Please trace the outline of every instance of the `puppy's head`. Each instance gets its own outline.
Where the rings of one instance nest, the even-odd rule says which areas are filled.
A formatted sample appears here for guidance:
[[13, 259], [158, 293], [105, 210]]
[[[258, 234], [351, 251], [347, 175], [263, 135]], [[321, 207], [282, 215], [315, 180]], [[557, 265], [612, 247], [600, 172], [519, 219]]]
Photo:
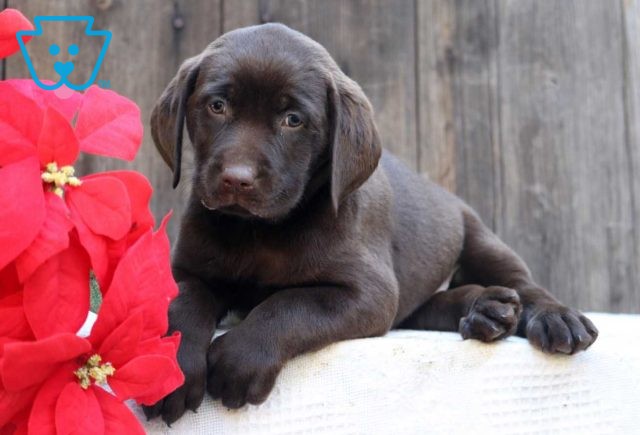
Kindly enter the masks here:
[[195, 156], [194, 193], [205, 208], [246, 218], [277, 220], [287, 215], [302, 199], [324, 185], [330, 183], [333, 206], [337, 210], [342, 199], [361, 185], [375, 171], [381, 152], [380, 140], [373, 119], [371, 105], [358, 85], [343, 74], [324, 48], [306, 36], [279, 24], [266, 24], [232, 31], [217, 39], [201, 54], [186, 61], [162, 95], [153, 111], [151, 121], [153, 139], [163, 158], [174, 171], [174, 188], [179, 182], [183, 132], [185, 121]]

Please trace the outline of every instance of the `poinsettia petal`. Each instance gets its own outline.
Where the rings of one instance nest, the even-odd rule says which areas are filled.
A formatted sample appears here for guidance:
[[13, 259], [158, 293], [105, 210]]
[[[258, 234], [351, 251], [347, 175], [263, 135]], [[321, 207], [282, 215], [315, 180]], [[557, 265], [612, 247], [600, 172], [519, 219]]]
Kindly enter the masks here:
[[55, 162], [59, 167], [73, 164], [77, 158], [79, 153], [79, 143], [72, 127], [67, 119], [55, 109], [48, 107], [45, 112], [42, 127], [37, 145], [38, 154], [41, 166], [45, 167], [48, 163]]
[[106, 295], [113, 279], [113, 275], [120, 261], [130, 245], [128, 243], [129, 233], [123, 238], [116, 241], [108, 240], [106, 247], [106, 253], [108, 261], [105, 274], [100, 282], [103, 295]]
[[[3, 428], [9, 421], [14, 422], [22, 417], [17, 414], [29, 411], [29, 406], [32, 402], [39, 385], [18, 391], [10, 392], [6, 390], [2, 381], [1, 372], [0, 375], [0, 428]], [[0, 368], [2, 365], [2, 358], [4, 354], [4, 345], [17, 341], [6, 337], [0, 337]]]
[[99, 403], [94, 392], [94, 388], [82, 389], [77, 382], [67, 383], [62, 390], [55, 406], [55, 419], [57, 434], [90, 435], [101, 435], [105, 433], [104, 420]]
[[181, 334], [177, 331], [168, 336], [150, 338], [140, 342], [136, 350], [136, 356], [141, 356], [147, 354], [154, 354], [163, 355], [171, 358], [175, 358], [178, 350], [181, 339]]
[[82, 218], [74, 208], [70, 207], [71, 217], [77, 230], [80, 242], [90, 256], [93, 270], [100, 285], [101, 290], [105, 295], [110, 286], [114, 271], [128, 247], [132, 245], [142, 234], [152, 228], [154, 224], [154, 219], [148, 207], [148, 203], [152, 190], [148, 181], [144, 176], [132, 171], [112, 171], [104, 173], [86, 176], [83, 180], [92, 180], [107, 175], [121, 180], [129, 193], [132, 210], [132, 223], [129, 232], [122, 238], [115, 241], [109, 238], [95, 234], [84, 222]]
[[[0, 283], [3, 283], [0, 286], [0, 299], [13, 294], [23, 289], [18, 279], [17, 270], [16, 272], [15, 263], [11, 263], [3, 269], [0, 269]], [[0, 338], [2, 335], [0, 333]]]
[[4, 345], [4, 352], [0, 366], [0, 372], [3, 384], [7, 391], [18, 391], [41, 383], [53, 373], [59, 370], [59, 365], [90, 351], [91, 347], [88, 341], [73, 334], [66, 333], [56, 335], [40, 340], [28, 342], [12, 342]]
[[[0, 12], [0, 59], [4, 58], [18, 51], [20, 48], [16, 38], [16, 32], [23, 30], [33, 30], [33, 25], [19, 10], [8, 8]], [[22, 39], [26, 44], [31, 38], [31, 36], [26, 36]]]
[[169, 253], [169, 244], [165, 229], [167, 220], [165, 219], [157, 233], [148, 232], [129, 248], [117, 267], [110, 288], [104, 297], [99, 316], [93, 327], [90, 339], [94, 344], [102, 343], [105, 337], [119, 324], [125, 320], [134, 309], [144, 309], [145, 316], [144, 320], [143, 339], [156, 335], [163, 335], [166, 331], [166, 315], [170, 300], [177, 295], [177, 286], [171, 272]]
[[[12, 413], [14, 417], [12, 417], [7, 425], [3, 427], [1, 422], [0, 427], [5, 430], [7, 435], [28, 435], [28, 430], [27, 423], [31, 410], [29, 406], [25, 407], [25, 408]], [[5, 432], [0, 432], [4, 435], [5, 435]]]
[[103, 235], [115, 240], [125, 236], [131, 225], [131, 205], [126, 188], [122, 182], [116, 178], [107, 176], [101, 176], [82, 180], [82, 185], [68, 190], [65, 196], [69, 207], [73, 209], [76, 214], [80, 216], [89, 229], [99, 235]]
[[71, 243], [69, 247], [48, 260], [34, 272], [24, 284], [24, 305], [27, 318], [36, 337], [41, 338], [64, 332], [77, 332], [86, 318], [89, 307], [89, 276], [90, 264], [87, 254], [81, 249], [77, 243]]
[[16, 258], [23, 250], [29, 246], [40, 231], [45, 218], [45, 206], [38, 162], [35, 158], [29, 158], [19, 162], [0, 168], [0, 179], [5, 181], [0, 192], [0, 208], [2, 212], [0, 216], [0, 239], [2, 247], [0, 251], [0, 269], [4, 268], [8, 263]]
[[27, 249], [22, 252], [16, 259], [16, 267], [20, 282], [24, 282], [33, 272], [47, 260], [56, 254], [67, 248], [69, 244], [69, 232], [74, 225], [70, 219], [68, 210], [62, 198], [51, 192], [45, 192], [46, 216], [44, 223], [40, 229], [39, 233]]
[[[19, 143], [10, 143], [4, 142], [0, 144], [0, 168], [12, 163], [18, 162], [27, 158], [35, 156], [35, 148], [32, 144], [17, 142]], [[2, 123], [0, 120], [0, 131], [2, 128]]]
[[18, 419], [17, 413], [26, 411], [33, 400], [38, 390], [39, 386], [37, 384], [36, 386], [16, 392], [10, 392], [0, 388], [0, 433], [0, 434], [4, 433], [1, 430], [10, 421]]
[[[170, 358], [159, 355], [145, 355], [133, 359], [123, 366], [116, 369], [115, 374], [109, 378], [109, 385], [119, 399], [124, 400], [132, 398], [141, 403], [148, 405], [154, 404], [167, 394], [175, 389], [184, 382], [184, 378], [175, 361]], [[144, 402], [138, 399], [144, 397]]]
[[94, 174], [83, 178], [84, 180], [104, 176], [114, 177], [120, 180], [126, 188], [130, 199], [131, 207], [131, 227], [127, 236], [130, 242], [128, 247], [144, 233], [155, 226], [155, 220], [149, 206], [153, 190], [149, 180], [139, 172], [122, 170], [120, 171], [109, 171], [98, 174]]
[[99, 347], [98, 354], [102, 356], [103, 360], [109, 362], [115, 367], [121, 367], [134, 357], [136, 349], [140, 341], [143, 325], [143, 313], [139, 311], [129, 317], [111, 332], [105, 339]]
[[131, 410], [113, 395], [101, 389], [95, 388], [95, 395], [100, 405], [104, 421], [105, 433], [109, 434], [128, 435], [144, 435], [145, 432], [138, 419], [131, 411]]
[[63, 389], [69, 384], [78, 382], [72, 372], [78, 368], [72, 363], [66, 363], [58, 368], [58, 370], [46, 379], [36, 394], [29, 419], [28, 426], [28, 433], [42, 435], [56, 435], [56, 404]]
[[[7, 344], [18, 342], [22, 342], [19, 340], [3, 336], [0, 336], [0, 359], [1, 359], [3, 357], [4, 353], [4, 349]], [[2, 382], [2, 377], [1, 368], [0, 370], [0, 387], [4, 389], [4, 385]], [[2, 365], [0, 360], [0, 369]]]
[[79, 242], [89, 255], [92, 269], [100, 286], [102, 291], [109, 267], [109, 258], [108, 251], [109, 243], [108, 238], [96, 234], [88, 228], [82, 219], [73, 208], [70, 208], [71, 218], [75, 227]]
[[84, 99], [79, 112], [76, 127], [76, 134], [80, 141], [80, 146], [83, 152], [119, 158], [131, 161], [135, 156], [141, 144], [143, 130], [140, 118], [140, 110], [134, 102], [109, 90], [102, 89], [96, 86], [92, 86], [84, 93]]
[[[32, 340], [34, 337], [25, 315], [23, 305], [23, 294], [13, 264], [0, 271], [0, 319], [3, 319], [0, 323], [0, 359], [4, 350], [4, 345], [10, 342], [22, 340]], [[3, 386], [0, 375], [0, 388], [3, 388]]]
[[[19, 92], [7, 81], [0, 81], [0, 138], [2, 138], [2, 149], [11, 145], [14, 149], [22, 149], [24, 153], [31, 146], [35, 155], [35, 147], [42, 124], [44, 114], [37, 104]], [[11, 162], [17, 161], [14, 156], [10, 158], [3, 156], [0, 159], [0, 165], [4, 165]]]
[[155, 389], [151, 389], [145, 394], [140, 395], [135, 399], [140, 403], [148, 404], [157, 402], [158, 397], [163, 397], [170, 393], [180, 386], [184, 383], [184, 378], [180, 368], [177, 363], [176, 356], [180, 339], [180, 333], [175, 333], [169, 337], [156, 338], [147, 340], [139, 345], [137, 351], [139, 355], [163, 355], [169, 358], [174, 362], [173, 375], [158, 381], [155, 385]]
[[149, 300], [144, 306], [144, 319], [142, 340], [151, 337], [161, 336], [166, 334], [168, 329], [168, 311], [169, 301], [166, 296], [164, 297], [159, 297], [154, 300]]
[[[60, 92], [54, 92], [40, 88], [32, 79], [11, 79], [3, 82], [11, 86], [17, 91], [35, 103], [43, 112], [48, 107], [52, 107], [62, 114], [69, 122], [73, 119], [79, 108], [83, 99], [83, 94], [69, 89], [65, 89], [66, 93], [62, 99]], [[47, 85], [51, 85], [55, 82], [48, 80], [40, 80]]]
[[[97, 240], [88, 240], [88, 244], [100, 245], [90, 248], [83, 242], [92, 258], [92, 263], [104, 261], [103, 257], [94, 259], [106, 252], [108, 259], [108, 265], [101, 263], [99, 272], [96, 269], [96, 276], [100, 284], [101, 291], [105, 294], [108, 290], [116, 267], [126, 250], [143, 234], [155, 226], [155, 221], [149, 207], [149, 203], [152, 192], [152, 188], [148, 180], [140, 173], [133, 171], [108, 171], [98, 174], [86, 176], [83, 180], [91, 179], [105, 175], [117, 178], [122, 181], [128, 192], [131, 204], [132, 221], [130, 229], [124, 237], [115, 241], [103, 239]], [[85, 238], [81, 233], [81, 240]]]
[[18, 292], [0, 299], [0, 319], [3, 319], [0, 323], [0, 336], [5, 337], [28, 340], [34, 337], [25, 314], [23, 306], [23, 292]]

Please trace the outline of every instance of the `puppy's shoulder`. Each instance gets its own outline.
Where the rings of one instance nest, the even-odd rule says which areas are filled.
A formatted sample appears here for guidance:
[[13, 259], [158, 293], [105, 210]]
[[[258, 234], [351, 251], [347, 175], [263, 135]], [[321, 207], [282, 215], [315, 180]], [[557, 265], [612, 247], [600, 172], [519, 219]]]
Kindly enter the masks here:
[[353, 249], [359, 249], [366, 246], [387, 245], [391, 238], [393, 193], [386, 172], [379, 166], [362, 186], [347, 197], [340, 207], [339, 220], [339, 227], [343, 229], [344, 239]]

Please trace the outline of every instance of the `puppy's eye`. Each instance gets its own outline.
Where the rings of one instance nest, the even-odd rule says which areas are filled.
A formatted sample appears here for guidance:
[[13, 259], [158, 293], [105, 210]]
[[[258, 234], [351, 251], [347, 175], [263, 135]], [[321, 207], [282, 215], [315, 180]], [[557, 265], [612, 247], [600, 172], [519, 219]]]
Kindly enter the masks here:
[[302, 125], [302, 121], [299, 115], [295, 114], [288, 114], [284, 120], [283, 122], [283, 126], [294, 128], [298, 127]]
[[215, 100], [213, 103], [209, 104], [209, 109], [212, 113], [217, 114], [224, 114], [226, 109], [226, 105], [224, 101], [222, 100]]

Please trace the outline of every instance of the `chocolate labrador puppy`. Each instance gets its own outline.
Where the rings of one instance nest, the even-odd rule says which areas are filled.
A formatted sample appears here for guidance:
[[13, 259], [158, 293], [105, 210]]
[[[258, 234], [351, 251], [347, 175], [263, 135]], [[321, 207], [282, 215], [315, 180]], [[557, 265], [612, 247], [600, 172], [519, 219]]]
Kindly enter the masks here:
[[[151, 121], [153, 138], [159, 151], [174, 173], [174, 186], [179, 182], [184, 121], [195, 153], [195, 167], [189, 199], [174, 252], [173, 271], [181, 292], [170, 308], [170, 330], [183, 333], [178, 358], [186, 379], [185, 384], [156, 405], [145, 408], [148, 418], [160, 415], [170, 424], [188, 409], [198, 409], [206, 390], [230, 409], [265, 401], [282, 366], [291, 358], [341, 340], [384, 335], [391, 327], [459, 331], [463, 337], [492, 342], [515, 333], [545, 352], [570, 354], [587, 348], [597, 337], [596, 327], [579, 312], [567, 307], [534, 282], [525, 263], [481, 222], [477, 214], [459, 198], [412, 172], [390, 154], [383, 152], [370, 103], [359, 86], [342, 72], [324, 48], [307, 37], [280, 24], [268, 24], [235, 30], [218, 38], [199, 55], [186, 60], [157, 103]], [[249, 312], [241, 324], [210, 343], [218, 321], [230, 310]]]

